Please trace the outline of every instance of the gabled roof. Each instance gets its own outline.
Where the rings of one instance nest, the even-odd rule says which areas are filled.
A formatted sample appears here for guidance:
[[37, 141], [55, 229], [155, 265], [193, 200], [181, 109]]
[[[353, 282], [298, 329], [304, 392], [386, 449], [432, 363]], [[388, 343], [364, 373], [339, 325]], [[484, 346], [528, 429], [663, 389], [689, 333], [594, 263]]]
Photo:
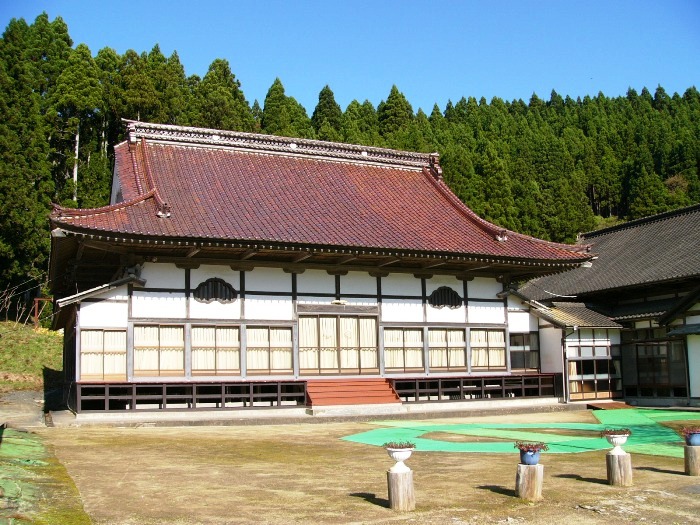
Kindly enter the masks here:
[[598, 292], [646, 286], [656, 283], [700, 278], [700, 204], [626, 223], [614, 227], [584, 234], [580, 242], [588, 245], [597, 256], [590, 267], [580, 267], [563, 273], [538, 278], [524, 285], [519, 291], [527, 297], [537, 300], [555, 299], [564, 296], [581, 296]]
[[512, 270], [519, 275], [537, 275], [573, 267], [591, 258], [585, 248], [548, 242], [508, 231], [479, 218], [452, 193], [442, 179], [438, 155], [235, 132], [142, 123], [129, 121], [129, 139], [115, 148], [115, 199], [109, 207], [81, 210], [56, 208], [51, 217], [52, 229], [60, 231], [54, 238], [77, 237], [128, 247], [168, 247], [168, 255], [197, 259], [223, 257], [256, 263], [264, 258], [291, 263], [329, 263], [329, 254], [342, 261], [378, 267], [390, 265], [421, 269], [434, 268], [455, 272], [481, 268], [494, 272]]
[[562, 328], [622, 328], [620, 325], [609, 318], [590, 309], [583, 303], [554, 302], [550, 308], [540, 304], [531, 304], [532, 308], [531, 312], [537, 316], [546, 320]]

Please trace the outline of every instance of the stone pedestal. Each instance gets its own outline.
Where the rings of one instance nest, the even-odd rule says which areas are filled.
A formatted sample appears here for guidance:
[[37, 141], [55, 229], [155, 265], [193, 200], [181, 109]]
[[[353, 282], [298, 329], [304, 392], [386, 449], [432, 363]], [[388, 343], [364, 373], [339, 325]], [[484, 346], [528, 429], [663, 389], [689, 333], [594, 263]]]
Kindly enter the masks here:
[[633, 483], [631, 455], [628, 453], [619, 454], [607, 453], [606, 458], [607, 474], [608, 484], [615, 486], [632, 486]]
[[518, 464], [517, 468], [515, 488], [515, 493], [519, 498], [531, 501], [537, 501], [542, 499], [542, 491], [544, 472], [544, 466], [540, 464], [532, 465]]
[[389, 503], [391, 509], [401, 511], [411, 511], [415, 509], [415, 497], [413, 481], [413, 473], [410, 469], [407, 471], [397, 472], [387, 471], [387, 478]]
[[684, 447], [685, 469], [685, 474], [692, 476], [700, 476], [700, 446], [691, 446], [687, 445]]

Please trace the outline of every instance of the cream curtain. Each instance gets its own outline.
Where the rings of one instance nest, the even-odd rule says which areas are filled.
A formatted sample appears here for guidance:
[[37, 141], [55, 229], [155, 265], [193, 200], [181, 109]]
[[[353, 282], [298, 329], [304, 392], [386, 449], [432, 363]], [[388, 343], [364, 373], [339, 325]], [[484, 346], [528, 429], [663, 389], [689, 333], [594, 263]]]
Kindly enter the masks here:
[[104, 332], [101, 330], [81, 330], [81, 379], [103, 379], [104, 375], [104, 344], [103, 340]]
[[240, 370], [240, 329], [237, 327], [216, 327], [216, 342], [217, 346], [216, 353], [216, 367], [218, 373], [238, 373]]
[[429, 363], [431, 368], [448, 368], [447, 334], [447, 330], [441, 329], [430, 329], [428, 333], [429, 353]]
[[291, 371], [293, 367], [292, 364], [292, 330], [289, 328], [270, 328], [270, 365], [271, 370], [282, 371]]
[[337, 317], [320, 317], [319, 322], [320, 329], [319, 334], [320, 360], [320, 365], [321, 369], [337, 369], [338, 365], [337, 344], [338, 346], [337, 329], [336, 331]]
[[247, 330], [247, 369], [253, 371], [262, 370], [266, 371], [270, 369], [269, 352], [269, 329], [266, 327], [249, 327]]
[[376, 318], [359, 318], [359, 333], [360, 343], [361, 363], [363, 369], [378, 369], [377, 328]]
[[384, 331], [384, 340], [385, 366], [387, 369], [404, 368], [403, 341], [403, 329], [385, 328]]
[[201, 375], [206, 374], [216, 374], [237, 373], [240, 369], [240, 332], [238, 327], [192, 327], [192, 373]]
[[340, 317], [340, 364], [341, 368], [350, 369], [359, 369], [360, 365], [359, 347], [360, 343], [359, 324], [359, 319], [352, 317]]
[[500, 368], [505, 367], [505, 332], [500, 330], [474, 330], [470, 330], [471, 362], [472, 367], [477, 368]]
[[135, 375], [159, 375], [159, 326], [134, 326], [134, 371]]
[[126, 339], [126, 331], [113, 331], [104, 331], [104, 373], [105, 379], [126, 379], [126, 350], [127, 346]]
[[192, 370], [193, 374], [205, 372], [215, 373], [216, 369], [216, 329], [213, 327], [193, 327], [191, 333], [192, 343]]
[[318, 319], [315, 317], [299, 317], [299, 351], [300, 369], [309, 369], [318, 370], [319, 366], [318, 355]]
[[160, 373], [170, 375], [179, 373], [184, 375], [184, 327], [180, 326], [160, 326]]

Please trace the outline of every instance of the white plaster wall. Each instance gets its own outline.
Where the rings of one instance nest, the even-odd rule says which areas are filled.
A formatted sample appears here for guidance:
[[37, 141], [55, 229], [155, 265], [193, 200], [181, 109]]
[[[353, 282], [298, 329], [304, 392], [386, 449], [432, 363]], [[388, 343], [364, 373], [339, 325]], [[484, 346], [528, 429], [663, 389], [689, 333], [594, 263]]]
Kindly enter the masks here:
[[408, 274], [391, 274], [388, 276], [382, 278], [382, 295], [401, 295], [420, 296], [422, 292], [421, 285], [421, 280], [416, 278], [412, 275]]
[[335, 293], [335, 276], [329, 274], [325, 271], [319, 270], [308, 270], [303, 273], [297, 275], [297, 291], [300, 293]]
[[106, 300], [98, 302], [84, 302], [80, 304], [80, 324], [81, 328], [96, 328], [100, 327], [109, 328], [126, 328], [128, 316], [128, 303], [125, 301]]
[[508, 319], [509, 331], [512, 333], [527, 333], [537, 331], [537, 318], [533, 316], [526, 310], [522, 310], [518, 311], [508, 311]]
[[[694, 316], [690, 316], [686, 317], [686, 323], [689, 324], [695, 324], [700, 323], [700, 315], [692, 315]], [[696, 304], [692, 307], [688, 310], [696, 311], [700, 310], [700, 303], [694, 303]]]
[[286, 292], [291, 293], [292, 289], [292, 278], [291, 274], [285, 273], [282, 269], [270, 268], [257, 268], [252, 271], [246, 273], [245, 280], [246, 290], [253, 291], [282, 292]]
[[434, 277], [426, 281], [426, 292], [428, 296], [434, 291], [441, 287], [445, 286], [450, 288], [457, 292], [463, 298], [464, 292], [463, 281], [451, 276], [434, 276]]
[[689, 378], [690, 376], [690, 397], [700, 397], [700, 335], [689, 335], [687, 339]]
[[426, 310], [427, 321], [433, 323], [466, 323], [466, 309], [463, 305], [456, 308], [450, 308], [446, 306], [441, 308], [437, 308], [433, 307], [428, 304]]
[[384, 299], [382, 303], [382, 321], [387, 322], [423, 322], [423, 309], [421, 300], [417, 299], [410, 300], [390, 299]]
[[505, 324], [505, 309], [502, 303], [470, 301], [468, 305], [468, 323], [475, 323], [498, 324]]
[[470, 299], [478, 298], [485, 299], [493, 299], [497, 298], [497, 294], [503, 291], [503, 285], [492, 278], [485, 278], [480, 277], [467, 282], [467, 288]]
[[246, 320], [292, 320], [294, 312], [291, 297], [284, 297], [247, 295], [245, 299], [245, 316]]
[[[341, 294], [363, 294], [376, 296], [377, 292], [377, 278], [371, 276], [367, 273], [361, 272], [349, 272], [348, 274], [340, 277]], [[376, 304], [376, 299], [373, 303]]]
[[164, 263], [144, 263], [141, 275], [141, 278], [146, 279], [146, 288], [170, 288], [183, 289], [185, 286], [185, 270], [177, 268], [174, 264]]
[[192, 289], [194, 289], [200, 284], [211, 278], [218, 278], [223, 280], [234, 288], [238, 292], [240, 292], [240, 272], [232, 270], [230, 267], [222, 265], [203, 265], [198, 268], [190, 270], [190, 284]]
[[223, 303], [216, 301], [209, 303], [199, 302], [192, 298], [190, 301], [190, 318], [195, 319], [220, 319], [231, 320], [240, 319], [241, 315], [241, 300], [239, 296], [233, 303]]
[[562, 333], [561, 329], [554, 327], [541, 326], [539, 330], [541, 369], [542, 373], [563, 373], [562, 352], [562, 348], [561, 343]]
[[140, 318], [163, 318], [170, 319], [185, 318], [186, 314], [186, 299], [184, 293], [172, 293], [164, 292], [148, 293], [135, 290], [133, 294], [132, 303], [132, 316]]

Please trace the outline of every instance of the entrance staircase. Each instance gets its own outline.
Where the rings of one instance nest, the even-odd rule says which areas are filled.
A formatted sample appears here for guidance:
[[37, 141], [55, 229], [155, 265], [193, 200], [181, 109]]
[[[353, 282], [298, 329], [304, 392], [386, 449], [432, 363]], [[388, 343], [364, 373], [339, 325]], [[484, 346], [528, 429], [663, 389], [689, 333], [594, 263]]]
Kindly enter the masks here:
[[344, 405], [389, 404], [393, 403], [400, 404], [400, 398], [386, 379], [355, 379], [351, 380], [333, 379], [331, 380], [308, 380], [306, 385], [307, 393], [307, 405], [311, 407], [325, 406]]

